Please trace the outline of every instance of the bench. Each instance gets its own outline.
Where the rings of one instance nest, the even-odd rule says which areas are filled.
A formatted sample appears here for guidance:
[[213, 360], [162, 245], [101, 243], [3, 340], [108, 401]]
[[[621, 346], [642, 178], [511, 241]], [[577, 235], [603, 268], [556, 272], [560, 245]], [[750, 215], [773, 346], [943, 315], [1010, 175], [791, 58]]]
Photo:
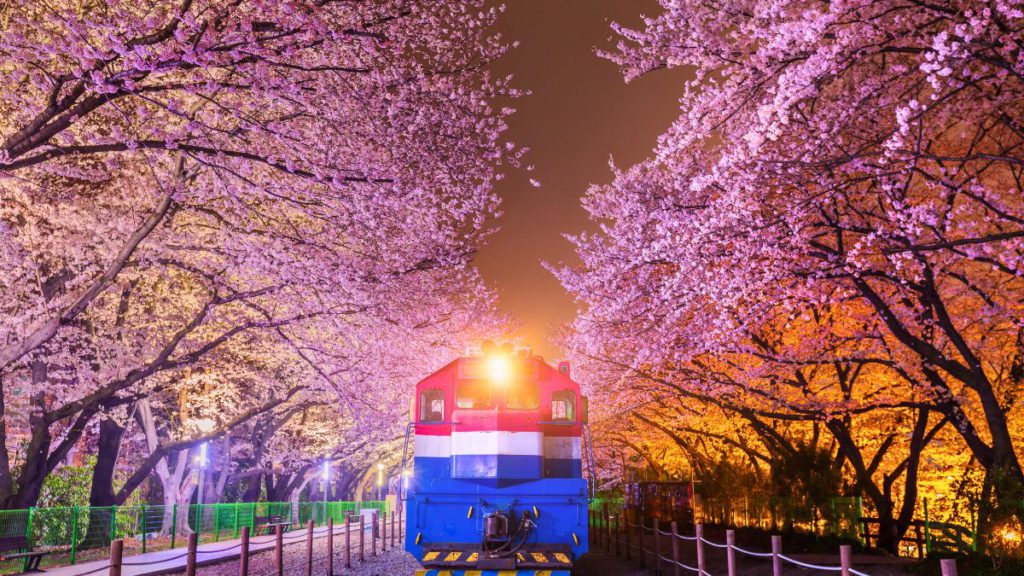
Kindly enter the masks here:
[[[28, 573], [33, 572], [44, 572], [39, 567], [42, 558], [50, 552], [44, 551], [31, 551], [29, 545], [27, 537], [24, 535], [19, 536], [12, 536], [0, 537], [0, 560], [4, 561], [8, 560], [25, 559], [24, 572]], [[6, 554], [10, 551], [16, 551], [12, 554]]]
[[291, 523], [289, 521], [285, 521], [282, 516], [257, 516], [254, 520], [255, 531], [256, 535], [263, 533], [268, 535], [274, 532], [275, 526], [289, 527]]

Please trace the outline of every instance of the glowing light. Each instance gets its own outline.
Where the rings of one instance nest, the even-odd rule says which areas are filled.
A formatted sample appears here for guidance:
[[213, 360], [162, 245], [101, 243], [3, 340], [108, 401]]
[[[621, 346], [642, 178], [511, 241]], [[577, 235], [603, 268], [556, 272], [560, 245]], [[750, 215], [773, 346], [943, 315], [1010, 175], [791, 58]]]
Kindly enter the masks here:
[[383, 475], [384, 465], [381, 463], [377, 463], [377, 483], [378, 487], [383, 485]]
[[486, 368], [488, 377], [492, 382], [501, 385], [507, 383], [511, 378], [512, 374], [511, 363], [507, 357], [499, 355], [488, 356]]
[[329, 466], [329, 462], [325, 461], [323, 464], [323, 467], [322, 476], [324, 480], [329, 480], [329, 474], [330, 470]]
[[207, 463], [207, 443], [203, 442], [200, 446], [200, 454], [196, 457], [196, 461], [200, 468], [205, 468]]
[[407, 470], [403, 472], [403, 487], [406, 491], [408, 488], [411, 475], [411, 471]]
[[1015, 542], [1020, 540], [1020, 535], [1014, 529], [1004, 528], [1001, 535], [1003, 539], [1008, 542]]

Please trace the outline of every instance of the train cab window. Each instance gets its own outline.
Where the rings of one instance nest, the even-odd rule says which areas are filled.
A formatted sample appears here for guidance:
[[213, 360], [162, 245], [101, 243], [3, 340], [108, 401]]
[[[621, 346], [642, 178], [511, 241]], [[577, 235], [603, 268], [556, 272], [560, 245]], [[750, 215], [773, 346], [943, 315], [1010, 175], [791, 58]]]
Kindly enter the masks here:
[[442, 389], [434, 388], [422, 390], [420, 397], [420, 422], [443, 422], [445, 415], [445, 393]]
[[458, 384], [456, 390], [456, 406], [461, 409], [485, 409], [491, 407], [491, 387], [488, 382], [480, 381], [473, 381]]
[[539, 407], [540, 399], [539, 387], [535, 384], [521, 384], [513, 387], [509, 389], [506, 397], [505, 408], [513, 410], [535, 410]]
[[560, 390], [552, 393], [552, 420], [559, 420], [575, 421], [575, 407], [576, 393], [572, 390]]

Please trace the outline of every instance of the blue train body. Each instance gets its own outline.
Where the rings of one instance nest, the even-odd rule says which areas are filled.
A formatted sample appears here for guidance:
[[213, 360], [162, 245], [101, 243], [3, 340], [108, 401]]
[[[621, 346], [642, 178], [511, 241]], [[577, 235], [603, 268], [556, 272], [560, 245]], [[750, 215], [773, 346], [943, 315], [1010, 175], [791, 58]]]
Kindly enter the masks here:
[[563, 363], [557, 370], [536, 356], [507, 354], [457, 359], [418, 384], [413, 408], [415, 433], [412, 470], [404, 495], [407, 522], [406, 549], [423, 563], [425, 575], [441, 570], [446, 574], [532, 574], [568, 575], [574, 561], [588, 551], [587, 530], [588, 482], [583, 477], [583, 433], [586, 423], [586, 398], [580, 395], [579, 386], [568, 377], [568, 365]]

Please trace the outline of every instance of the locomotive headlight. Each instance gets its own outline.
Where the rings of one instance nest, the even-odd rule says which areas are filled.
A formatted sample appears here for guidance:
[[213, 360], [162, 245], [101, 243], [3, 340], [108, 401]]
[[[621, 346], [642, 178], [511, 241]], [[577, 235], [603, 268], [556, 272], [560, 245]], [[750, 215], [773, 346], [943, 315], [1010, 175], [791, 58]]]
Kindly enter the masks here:
[[488, 378], [494, 383], [500, 385], [506, 385], [511, 378], [512, 374], [512, 367], [508, 358], [500, 355], [493, 355], [488, 357], [486, 366]]

